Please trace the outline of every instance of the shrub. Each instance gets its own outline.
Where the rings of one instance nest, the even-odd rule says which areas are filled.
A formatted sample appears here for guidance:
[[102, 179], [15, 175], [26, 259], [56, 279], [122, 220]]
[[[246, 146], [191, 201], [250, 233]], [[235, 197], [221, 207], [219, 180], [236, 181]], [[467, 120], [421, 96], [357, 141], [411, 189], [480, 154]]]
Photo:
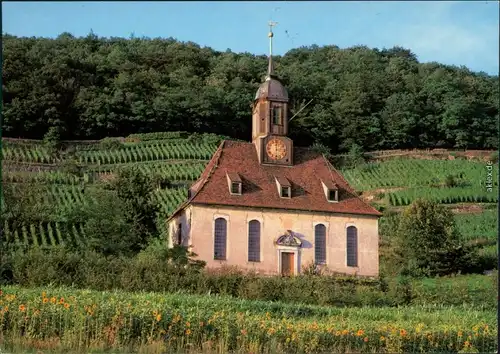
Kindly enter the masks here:
[[374, 196], [376, 200], [377, 199], [380, 200], [384, 198], [385, 197], [385, 193], [384, 192], [380, 192], [378, 193]]
[[498, 155], [499, 155], [498, 151], [496, 151], [491, 154], [490, 153], [489, 160], [493, 163], [497, 163], [499, 162]]
[[47, 132], [44, 136], [43, 141], [44, 145], [49, 149], [50, 154], [54, 155], [60, 147], [61, 145], [61, 135], [60, 128], [53, 126], [49, 128]]
[[112, 150], [121, 148], [123, 145], [119, 138], [116, 138], [109, 137], [102, 139], [99, 143], [99, 147], [104, 150]]
[[456, 187], [457, 185], [457, 183], [454, 176], [452, 175], [447, 175], [445, 179], [445, 186], [448, 187]]
[[347, 167], [352, 168], [353, 168], [364, 163], [365, 163], [365, 159], [362, 148], [358, 144], [354, 143], [353, 143], [350, 148], [346, 158], [346, 163]]

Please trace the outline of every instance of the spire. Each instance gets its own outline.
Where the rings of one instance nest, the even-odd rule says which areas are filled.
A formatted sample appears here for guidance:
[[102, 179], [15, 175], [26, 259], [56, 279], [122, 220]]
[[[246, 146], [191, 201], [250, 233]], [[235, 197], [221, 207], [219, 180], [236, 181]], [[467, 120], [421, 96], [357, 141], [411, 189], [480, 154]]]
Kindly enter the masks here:
[[268, 69], [266, 79], [266, 80], [270, 80], [273, 74], [274, 74], [273, 70], [272, 55], [272, 40], [274, 35], [272, 31], [272, 28], [277, 25], [277, 22], [269, 21], [268, 25], [269, 25], [270, 30], [268, 34], [269, 40], [269, 50]]

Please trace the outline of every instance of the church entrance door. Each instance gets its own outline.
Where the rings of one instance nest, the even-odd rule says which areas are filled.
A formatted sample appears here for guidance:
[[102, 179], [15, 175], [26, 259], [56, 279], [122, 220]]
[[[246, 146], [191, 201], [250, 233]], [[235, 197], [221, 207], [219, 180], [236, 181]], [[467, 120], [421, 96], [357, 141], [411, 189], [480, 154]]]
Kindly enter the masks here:
[[292, 252], [282, 252], [281, 255], [281, 274], [284, 276], [289, 276], [294, 274], [294, 255], [296, 255]]

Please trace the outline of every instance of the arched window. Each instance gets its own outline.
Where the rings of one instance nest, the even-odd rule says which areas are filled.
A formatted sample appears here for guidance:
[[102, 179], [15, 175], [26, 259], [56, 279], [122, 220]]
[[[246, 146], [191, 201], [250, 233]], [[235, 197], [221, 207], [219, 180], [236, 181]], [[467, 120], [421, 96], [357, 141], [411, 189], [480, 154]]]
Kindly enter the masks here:
[[315, 238], [314, 242], [315, 248], [315, 263], [318, 264], [325, 264], [326, 262], [326, 229], [325, 225], [321, 224], [319, 224], [315, 226]]
[[260, 222], [256, 220], [250, 220], [248, 228], [248, 261], [253, 262], [260, 262]]
[[214, 231], [214, 259], [219, 260], [226, 260], [226, 255], [227, 233], [227, 223], [226, 219], [222, 218], [218, 218], [215, 220]]
[[348, 226], [347, 229], [346, 251], [347, 253], [347, 266], [353, 267], [357, 267], [358, 261], [358, 251], [357, 228], [353, 226]]

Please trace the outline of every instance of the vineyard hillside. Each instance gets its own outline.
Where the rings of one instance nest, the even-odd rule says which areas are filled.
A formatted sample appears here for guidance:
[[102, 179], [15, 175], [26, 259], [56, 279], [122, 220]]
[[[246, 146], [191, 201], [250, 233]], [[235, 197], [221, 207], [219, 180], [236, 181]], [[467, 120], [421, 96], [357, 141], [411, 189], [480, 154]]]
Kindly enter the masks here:
[[[59, 215], [81, 205], [93, 202], [90, 191], [103, 188], [116, 174], [120, 169], [134, 166], [153, 178], [157, 185], [155, 197], [161, 207], [159, 218], [166, 218], [187, 196], [187, 189], [200, 175], [223, 137], [214, 134], [192, 135], [180, 132], [136, 134], [123, 138], [108, 138], [98, 141], [65, 141], [56, 146], [42, 141], [30, 140], [2, 139], [2, 182], [16, 187], [24, 183], [33, 183], [44, 192], [44, 203], [55, 205], [61, 213], [56, 213], [30, 224], [13, 227], [12, 220], [7, 220], [3, 226], [7, 241], [16, 244], [32, 244], [49, 247], [56, 244], [67, 242], [83, 245], [87, 241], [82, 226], [78, 224], [67, 225], [67, 221]], [[381, 222], [382, 231], [388, 216], [420, 197], [427, 198], [450, 207], [456, 212], [456, 220], [463, 237], [469, 242], [480, 242], [484, 247], [484, 252], [496, 254], [497, 217], [496, 206], [498, 199], [498, 164], [491, 152], [479, 151], [472, 155], [466, 152], [424, 151], [419, 153], [397, 150], [365, 154], [370, 161], [349, 168], [336, 165], [351, 185], [357, 190], [360, 196], [384, 212]], [[488, 172], [491, 176], [492, 190], [488, 190]]]

